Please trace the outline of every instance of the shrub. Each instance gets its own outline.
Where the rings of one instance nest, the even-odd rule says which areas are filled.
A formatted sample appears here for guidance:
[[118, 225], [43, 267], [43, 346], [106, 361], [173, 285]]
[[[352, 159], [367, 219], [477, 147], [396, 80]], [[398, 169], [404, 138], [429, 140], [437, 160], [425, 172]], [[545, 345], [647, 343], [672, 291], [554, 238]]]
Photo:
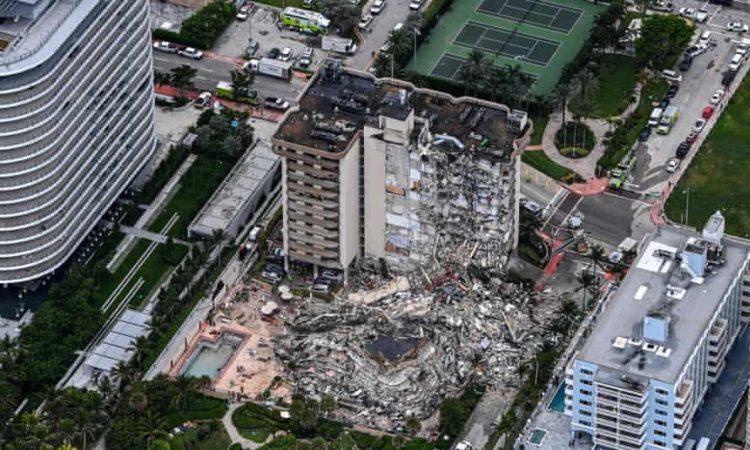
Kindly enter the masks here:
[[155, 29], [152, 36], [156, 39], [161, 39], [185, 45], [202, 49], [210, 49], [222, 33], [232, 22], [236, 13], [236, 9], [233, 2], [224, 0], [214, 0], [187, 19], [183, 23], [179, 33], [161, 29]]

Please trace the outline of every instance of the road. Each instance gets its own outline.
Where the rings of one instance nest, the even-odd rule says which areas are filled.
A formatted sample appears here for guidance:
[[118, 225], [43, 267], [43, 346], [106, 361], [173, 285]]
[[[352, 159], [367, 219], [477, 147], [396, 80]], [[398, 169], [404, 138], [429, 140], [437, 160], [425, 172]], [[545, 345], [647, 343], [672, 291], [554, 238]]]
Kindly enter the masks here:
[[[154, 70], [165, 73], [172, 69], [181, 65], [186, 64], [196, 69], [197, 73], [193, 81], [197, 89], [214, 91], [219, 81], [231, 81], [230, 72], [235, 69], [235, 65], [225, 61], [204, 58], [198, 61], [186, 59], [177, 55], [162, 53], [154, 53]], [[289, 82], [264, 76], [255, 76], [254, 88], [258, 90], [260, 98], [271, 96], [284, 98], [294, 104], [296, 98], [304, 86], [304, 81], [295, 77]]]
[[[356, 54], [348, 59], [347, 66], [364, 71], [368, 69], [375, 53], [384, 45], [390, 33], [395, 25], [400, 22], [404, 22], [410, 13], [408, 0], [387, 0], [386, 6], [380, 14], [376, 15], [367, 30], [363, 31], [364, 40]], [[374, 0], [370, 0], [363, 8], [363, 14], [369, 13], [370, 7]]]

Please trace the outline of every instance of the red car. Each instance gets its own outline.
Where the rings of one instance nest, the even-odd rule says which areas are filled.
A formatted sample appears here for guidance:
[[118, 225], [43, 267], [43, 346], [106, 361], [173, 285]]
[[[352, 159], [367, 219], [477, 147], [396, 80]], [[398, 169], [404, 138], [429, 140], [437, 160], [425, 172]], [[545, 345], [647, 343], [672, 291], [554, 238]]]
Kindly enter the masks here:
[[694, 132], [691, 132], [684, 141], [690, 144], [691, 144], [695, 142], [698, 136], [698, 134]]
[[703, 110], [702, 116], [704, 119], [708, 119], [712, 116], [714, 112], [714, 108], [711, 106], [706, 106]]

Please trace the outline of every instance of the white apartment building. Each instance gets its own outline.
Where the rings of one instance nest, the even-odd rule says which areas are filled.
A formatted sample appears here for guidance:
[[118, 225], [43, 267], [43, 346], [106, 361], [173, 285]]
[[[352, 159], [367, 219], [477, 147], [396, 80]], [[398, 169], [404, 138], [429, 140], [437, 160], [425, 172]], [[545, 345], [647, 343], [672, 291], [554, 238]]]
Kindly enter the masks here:
[[359, 257], [381, 258], [389, 263], [401, 266], [447, 262], [502, 271], [517, 242], [520, 161], [516, 127], [525, 128], [525, 113], [522, 122], [503, 105], [471, 98], [456, 99], [447, 94], [423, 89], [395, 80], [378, 80], [366, 74], [342, 69], [329, 60], [301, 97], [299, 107], [288, 113], [273, 139], [275, 151], [282, 156], [282, 178], [284, 209], [284, 241], [288, 261], [318, 268], [346, 270]]
[[574, 438], [588, 438], [597, 448], [624, 450], [669, 450], [684, 448], [696, 415], [711, 387], [717, 381], [725, 367], [729, 350], [750, 319], [750, 256], [747, 248], [724, 237], [724, 219], [718, 211], [709, 220], [701, 234], [668, 226], [661, 226], [641, 248], [638, 258], [605, 306], [581, 351], [574, 357], [566, 372], [566, 413], [572, 417], [572, 434]]
[[148, 0], [1, 0], [0, 5], [0, 284], [29, 282], [49, 274], [62, 265], [121, 193], [144, 167], [155, 151], [152, 56]]

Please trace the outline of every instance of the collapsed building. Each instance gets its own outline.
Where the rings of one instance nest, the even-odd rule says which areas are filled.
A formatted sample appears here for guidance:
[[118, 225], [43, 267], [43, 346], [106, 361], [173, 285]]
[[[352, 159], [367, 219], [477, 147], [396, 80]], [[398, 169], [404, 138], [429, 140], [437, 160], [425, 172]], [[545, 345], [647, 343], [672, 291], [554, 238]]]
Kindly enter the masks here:
[[297, 109], [289, 112], [273, 139], [274, 149], [281, 156], [284, 215], [284, 244], [288, 263], [317, 271], [320, 267], [348, 271], [353, 261], [367, 257], [381, 258], [404, 269], [449, 264], [472, 265], [500, 273], [504, 270], [517, 241], [519, 170], [519, 137], [527, 128], [526, 114], [495, 103], [469, 98], [456, 99], [446, 94], [423, 89], [395, 80], [378, 80], [368, 75], [343, 69], [337, 61], [327, 61], [302, 95]]
[[[467, 287], [456, 277], [437, 277], [428, 284], [420, 273], [392, 280], [393, 289], [351, 294], [347, 300], [332, 303], [308, 302], [289, 321], [289, 331], [275, 346], [276, 356], [291, 367], [290, 376], [298, 391], [314, 399], [327, 394], [336, 397], [339, 406], [338, 417], [351, 423], [389, 431], [401, 431], [408, 417], [427, 419], [434, 415], [442, 398], [459, 395], [470, 382], [480, 383], [512, 395], [519, 382], [519, 367], [530, 360], [543, 341], [552, 337], [542, 324], [550, 322], [555, 307], [540, 307], [544, 297], [521, 286], [503, 282], [496, 278], [486, 283], [475, 281]], [[370, 270], [366, 277], [359, 273], [361, 283], [365, 285], [363, 278], [375, 277]]]

